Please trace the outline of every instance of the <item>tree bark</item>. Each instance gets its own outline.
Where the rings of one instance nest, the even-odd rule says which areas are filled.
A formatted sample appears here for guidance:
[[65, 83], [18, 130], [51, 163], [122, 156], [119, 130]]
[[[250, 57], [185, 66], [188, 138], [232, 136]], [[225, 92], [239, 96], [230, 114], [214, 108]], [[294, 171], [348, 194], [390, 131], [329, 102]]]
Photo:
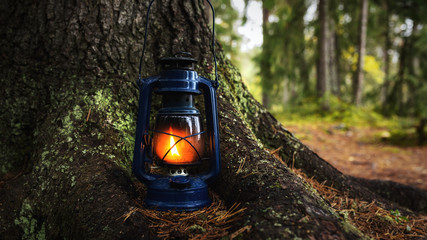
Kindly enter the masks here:
[[[4, 141], [1, 156], [5, 163], [13, 162], [17, 172], [9, 170], [0, 183], [0, 236], [6, 239], [150, 239], [155, 238], [149, 228], [150, 222], [140, 214], [133, 214], [125, 223], [121, 217], [142, 202], [143, 194], [131, 172], [131, 157], [133, 148], [138, 92], [134, 82], [137, 77], [137, 67], [142, 45], [144, 17], [148, 2], [103, 0], [97, 3], [82, 1], [42, 1], [2, 1], [0, 33], [1, 80], [4, 86], [1, 90], [2, 134], [11, 140]], [[371, 182], [345, 176], [306, 147], [270, 115], [250, 94], [242, 82], [238, 71], [225, 59], [222, 51], [218, 50], [220, 81], [218, 104], [220, 113], [222, 168], [221, 176], [212, 186], [212, 190], [230, 206], [239, 201], [248, 209], [243, 220], [236, 222], [230, 230], [236, 230], [248, 225], [252, 226], [250, 234], [242, 233], [244, 239], [264, 239], [269, 238], [362, 239], [367, 238], [333, 209], [327, 201], [288, 167], [294, 165], [319, 181], [326, 181], [356, 197], [367, 200], [374, 199], [385, 206], [403, 209], [375, 193], [376, 189], [370, 186]], [[156, 60], [179, 51], [191, 52], [200, 63], [198, 71], [201, 75], [212, 76], [213, 70], [212, 57], [209, 45], [211, 33], [203, 10], [204, 2], [200, 0], [184, 1], [155, 1], [152, 11], [146, 56], [143, 62], [143, 76], [156, 75]], [[394, 199], [401, 205], [426, 212], [425, 192], [405, 190], [419, 195]], [[397, 185], [391, 183], [377, 192], [392, 199], [395, 194], [386, 190]], [[268, 149], [277, 149], [276, 156]]]
[[360, 27], [359, 30], [360, 38], [359, 36], [358, 57], [356, 76], [353, 85], [353, 97], [354, 103], [358, 106], [362, 104], [363, 83], [364, 79], [364, 74], [363, 70], [364, 64], [364, 60], [366, 49], [367, 22], [368, 16], [368, 0], [362, 0], [361, 3]]

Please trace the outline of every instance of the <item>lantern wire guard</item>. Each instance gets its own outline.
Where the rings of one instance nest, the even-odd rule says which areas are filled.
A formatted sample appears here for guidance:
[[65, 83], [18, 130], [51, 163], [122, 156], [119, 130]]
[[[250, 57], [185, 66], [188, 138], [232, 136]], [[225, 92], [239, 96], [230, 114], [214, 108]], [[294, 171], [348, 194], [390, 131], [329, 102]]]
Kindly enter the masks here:
[[[142, 64], [145, 54], [149, 23], [149, 17], [151, 6], [155, 0], [151, 0], [148, 6], [146, 18], [143, 47], [139, 65], [138, 83], [140, 90], [137, 126], [136, 130], [133, 169], [135, 176], [147, 185], [147, 194], [145, 203], [148, 207], [163, 210], [192, 211], [210, 205], [211, 201], [209, 196], [207, 184], [219, 174], [220, 168], [219, 131], [218, 116], [216, 98], [216, 91], [219, 85], [218, 81], [217, 62], [215, 51], [215, 14], [214, 9], [210, 1], [206, 0], [212, 11], [213, 21], [212, 44], [211, 48], [215, 66], [215, 81], [199, 76], [194, 70], [194, 66], [197, 61], [191, 57], [190, 53], [182, 52], [170, 58], [161, 58], [162, 70], [160, 75], [142, 78]], [[158, 111], [156, 117], [156, 123], [154, 129], [150, 129], [150, 118], [151, 104], [153, 93], [163, 96], [163, 108]], [[202, 164], [206, 158], [210, 168], [205, 172], [189, 173], [184, 167]], [[203, 121], [200, 112], [194, 106], [193, 95], [203, 95], [205, 117]], [[157, 174], [146, 169], [154, 164], [175, 170], [173, 174]], [[173, 160], [167, 159], [178, 153], [177, 149], [180, 145], [185, 147], [183, 156]], [[182, 127], [176, 132], [172, 132], [172, 124]], [[165, 130], [165, 124], [169, 122], [170, 131]], [[166, 144], [164, 139], [171, 138], [170, 143]], [[206, 155], [202, 152], [207, 145]], [[207, 129], [202, 130], [204, 124]]]
[[[168, 153], [181, 141], [183, 140], [189, 144], [192, 148], [197, 154], [200, 161], [201, 159], [201, 158], [200, 154], [196, 148], [188, 139], [188, 138], [200, 135], [206, 132], [207, 131], [204, 131], [183, 137], [173, 134], [157, 130], [153, 130], [151, 131], [156, 132], [179, 138], [179, 140], [174, 143], [167, 151], [164, 155], [161, 160], [161, 162], [163, 162]], [[147, 134], [143, 134], [148, 136], [150, 136]]]

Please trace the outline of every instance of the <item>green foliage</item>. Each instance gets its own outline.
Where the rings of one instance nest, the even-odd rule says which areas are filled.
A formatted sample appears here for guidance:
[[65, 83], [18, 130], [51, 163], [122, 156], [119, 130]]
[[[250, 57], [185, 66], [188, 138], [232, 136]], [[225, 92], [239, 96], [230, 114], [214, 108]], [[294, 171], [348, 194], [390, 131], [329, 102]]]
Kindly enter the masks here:
[[245, 72], [245, 76], [242, 76], [244, 82], [247, 86], [249, 90], [256, 100], [260, 102], [262, 101], [262, 94], [261, 79], [259, 75], [258, 76], [259, 69], [259, 65], [258, 65], [253, 61], [252, 60], [255, 56], [259, 55], [260, 50], [256, 48], [252, 50], [252, 51], [240, 54], [241, 57], [239, 61], [239, 65], [241, 72]]
[[402, 224], [408, 221], [408, 218], [404, 216], [401, 215], [400, 211], [396, 209], [397, 210], [390, 210], [390, 214], [392, 215], [394, 219], [393, 220], [397, 223]]
[[[406, 146], [414, 146], [418, 145], [418, 136], [416, 132], [416, 127], [418, 124], [418, 119], [412, 118], [398, 118], [396, 117], [393, 123], [395, 123], [387, 127], [389, 135], [384, 141], [389, 144], [405, 147]], [[427, 132], [427, 127], [425, 127], [423, 132]]]
[[[401, 146], [414, 146], [418, 144], [418, 138], [415, 127], [417, 126], [418, 122], [416, 118], [405, 118], [395, 115], [387, 117], [376, 111], [374, 107], [365, 106], [363, 107], [357, 107], [330, 95], [320, 99], [314, 97], [310, 98], [306, 98], [297, 103], [285, 108], [281, 108], [277, 107], [277, 111], [272, 112], [277, 119], [283, 123], [288, 124], [291, 122], [296, 124], [307, 123], [333, 123], [345, 130], [355, 126], [362, 127], [372, 127], [381, 128], [384, 130], [377, 133], [373, 139], [369, 139], [366, 141], [381, 141], [389, 144]], [[324, 108], [324, 101], [328, 101], [329, 105], [328, 109]], [[423, 131], [427, 132], [427, 125]]]
[[[348, 126], [364, 126], [368, 125], [373, 126], [384, 126], [384, 124], [389, 124], [385, 118], [380, 114], [374, 111], [373, 107], [358, 107], [343, 101], [338, 98], [331, 95], [318, 99], [314, 97], [310, 98], [305, 98], [298, 103], [280, 111], [273, 113], [282, 121], [308, 121], [310, 122], [321, 121], [342, 123]], [[328, 109], [324, 108], [325, 104], [323, 102], [328, 101], [329, 105]]]
[[230, 0], [219, 0], [217, 1], [213, 1], [213, 5], [215, 9], [216, 17], [216, 32], [217, 38], [221, 43], [224, 50], [227, 54], [230, 59], [236, 60], [236, 56], [239, 52], [239, 48], [241, 39], [241, 36], [236, 33], [236, 26], [239, 19], [239, 14], [233, 7]]

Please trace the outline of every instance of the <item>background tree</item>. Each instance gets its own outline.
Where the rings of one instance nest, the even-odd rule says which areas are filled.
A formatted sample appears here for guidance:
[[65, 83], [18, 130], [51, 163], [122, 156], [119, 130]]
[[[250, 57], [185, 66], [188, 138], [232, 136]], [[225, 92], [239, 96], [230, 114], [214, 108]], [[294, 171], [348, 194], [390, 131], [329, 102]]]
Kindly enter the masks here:
[[327, 92], [328, 72], [328, 63], [329, 65], [328, 56], [328, 37], [329, 33], [328, 28], [328, 23], [329, 19], [328, 14], [328, 0], [319, 0], [318, 10], [319, 14], [319, 29], [318, 46], [319, 52], [318, 50], [319, 58], [318, 56], [317, 79], [317, 83], [316, 87], [318, 96], [320, 97], [324, 96]]
[[263, 42], [261, 48], [261, 53], [254, 59], [260, 66], [261, 83], [263, 91], [263, 103], [270, 102], [266, 106], [270, 107], [274, 105], [285, 105], [290, 104], [290, 101], [296, 102], [311, 91], [309, 79], [310, 69], [310, 63], [308, 60], [306, 42], [304, 32], [300, 30], [305, 28], [304, 15], [307, 9], [307, 5], [302, 1], [280, 1], [268, 0], [263, 2]]
[[340, 66], [341, 62], [340, 60], [341, 50], [339, 45], [338, 28], [337, 24], [339, 21], [339, 13], [338, 9], [340, 1], [332, 0], [329, 5], [330, 18], [329, 19], [329, 41], [328, 45], [329, 49], [329, 62], [330, 62], [329, 66], [330, 80], [330, 89], [331, 93], [337, 97], [341, 97], [341, 84], [342, 80], [341, 79]]
[[[299, 105], [317, 98], [328, 90], [336, 97], [333, 101], [344, 104], [363, 103], [367, 109], [377, 109], [379, 113], [415, 116], [414, 100], [419, 94], [407, 94], [412, 91], [417, 92], [420, 88], [414, 88], [418, 83], [422, 84], [420, 72], [422, 61], [412, 59], [414, 46], [419, 46], [415, 42], [422, 38], [425, 21], [420, 15], [426, 5], [421, 1], [389, 1], [375, 0], [365, 5], [363, 1], [282, 1], [266, 0], [262, 2], [264, 7], [263, 28], [263, 43], [260, 53], [254, 61], [260, 66], [260, 76], [265, 105], [271, 109], [299, 109]], [[320, 112], [327, 113], [326, 108], [320, 108]], [[407, 56], [410, 45], [412, 56]], [[403, 77], [410, 72], [410, 78]], [[245, 0], [246, 5], [251, 1]], [[361, 85], [362, 75], [364, 80]]]
[[416, 105], [412, 100], [414, 96], [418, 96], [423, 90], [424, 83], [421, 71], [423, 64], [417, 60], [419, 56], [424, 54], [426, 50], [416, 42], [423, 42], [425, 38], [425, 32], [424, 30], [426, 21], [420, 16], [427, 6], [423, 2], [415, 1], [402, 2], [398, 1], [390, 5], [392, 15], [391, 26], [394, 27], [391, 33], [392, 50], [398, 54], [398, 60], [395, 66], [397, 70], [389, 74], [393, 74], [387, 83], [388, 87], [386, 102], [384, 106], [384, 112], [390, 114], [395, 113], [406, 116], [420, 116], [414, 112], [418, 112]]
[[268, 108], [270, 104], [271, 96], [270, 96], [273, 89], [272, 67], [271, 64], [272, 59], [269, 57], [272, 53], [271, 45], [269, 43], [271, 39], [270, 37], [269, 24], [270, 11], [273, 6], [274, 2], [271, 0], [262, 0], [262, 23], [263, 41], [262, 50], [259, 62], [260, 64], [260, 74], [262, 79], [261, 83], [262, 87], [262, 104]]
[[384, 35], [384, 40], [383, 59], [384, 65], [383, 63], [384, 78], [384, 82], [382, 87], [381, 98], [382, 106], [385, 106], [386, 102], [386, 95], [388, 91], [390, 78], [390, 56], [389, 51], [391, 50], [390, 27], [390, 4], [388, 0], [385, 0], [381, 2], [381, 6], [384, 10], [385, 11], [382, 23], [385, 24]]
[[362, 102], [362, 97], [364, 77], [363, 69], [364, 65], [364, 60], [366, 48], [367, 21], [368, 15], [368, 0], [361, 0], [361, 6], [360, 25], [360, 29], [359, 33], [360, 35], [359, 40], [358, 51], [358, 55], [357, 68], [355, 80], [353, 85], [354, 103], [359, 106]]

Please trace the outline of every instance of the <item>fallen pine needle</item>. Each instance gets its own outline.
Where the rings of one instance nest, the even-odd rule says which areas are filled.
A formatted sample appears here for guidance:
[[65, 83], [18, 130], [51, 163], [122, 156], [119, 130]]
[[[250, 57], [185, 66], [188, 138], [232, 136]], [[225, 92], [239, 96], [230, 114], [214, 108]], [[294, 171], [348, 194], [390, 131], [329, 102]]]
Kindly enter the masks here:
[[150, 223], [150, 229], [152, 234], [158, 238], [167, 239], [174, 238], [198, 240], [207, 239], [219, 239], [226, 236], [230, 236], [231, 239], [244, 232], [250, 230], [250, 226], [246, 226], [231, 234], [227, 231], [232, 227], [234, 223], [242, 217], [246, 208], [242, 208], [239, 203], [235, 203], [228, 209], [218, 196], [213, 194], [213, 203], [208, 207], [198, 210], [190, 212], [163, 211], [159, 211], [152, 209], [148, 209], [141, 206], [133, 208], [127, 213], [123, 214], [120, 218], [124, 218], [123, 223], [136, 212], [142, 214]]
[[335, 210], [345, 216], [355, 226], [366, 235], [376, 239], [427, 239], [427, 216], [401, 216], [390, 210], [387, 210], [381, 207], [374, 201], [369, 203], [365, 201], [361, 201], [357, 199], [351, 198], [346, 194], [330, 186], [325, 185], [326, 182], [319, 183], [314, 178], [310, 178], [304, 174], [300, 169], [293, 169], [295, 173], [311, 185], [321, 195], [328, 201]]
[[236, 231], [230, 235], [230, 240], [234, 239], [235, 238], [245, 231], [249, 231], [248, 232], [251, 230], [251, 226], [250, 225], [246, 225], [248, 226], [245, 226]]
[[274, 155], [276, 153], [282, 149], [283, 147], [284, 146], [280, 146], [280, 147], [274, 150], [270, 151], [270, 154]]
[[91, 108], [90, 107], [86, 118], [86, 122], [88, 122], [91, 112]]

